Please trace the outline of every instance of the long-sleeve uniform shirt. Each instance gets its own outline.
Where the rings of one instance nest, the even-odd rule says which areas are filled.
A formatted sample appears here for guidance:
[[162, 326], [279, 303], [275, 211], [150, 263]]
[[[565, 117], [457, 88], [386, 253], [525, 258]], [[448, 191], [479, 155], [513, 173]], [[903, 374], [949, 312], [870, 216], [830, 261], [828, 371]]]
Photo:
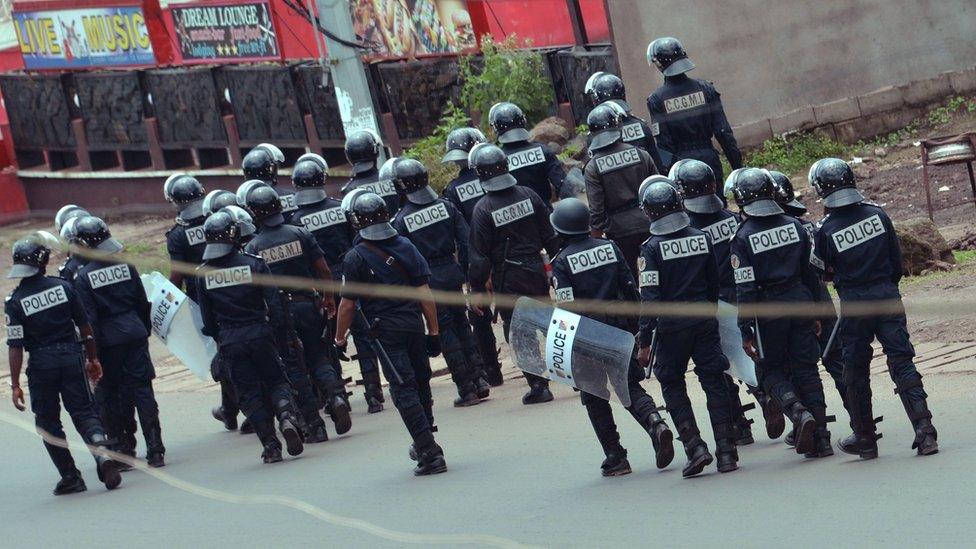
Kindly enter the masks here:
[[640, 148], [620, 142], [594, 151], [584, 170], [587, 199], [590, 212], [590, 228], [600, 230], [610, 238], [620, 238], [638, 234], [647, 234], [647, 219], [640, 207], [638, 193], [640, 185], [647, 177], [658, 173], [650, 155]]
[[116, 264], [99, 261], [91, 261], [78, 271], [74, 284], [94, 331], [98, 347], [108, 347], [147, 338], [150, 332], [150, 306], [138, 272], [133, 266], [125, 264]]
[[897, 287], [902, 275], [902, 254], [892, 222], [882, 208], [872, 204], [861, 203], [832, 210], [822, 221], [817, 237], [816, 255], [821, 260], [828, 275], [832, 277], [834, 286], [841, 298], [868, 299], [881, 299], [898, 297]]
[[508, 157], [509, 170], [521, 186], [531, 189], [542, 198], [546, 206], [547, 210], [551, 210], [550, 201], [553, 194], [560, 196], [565, 178], [565, 174], [562, 164], [547, 145], [534, 142], [527, 141], [512, 143], [502, 144], [501, 147]]
[[243, 253], [235, 253], [208, 261], [205, 265], [212, 270], [198, 278], [201, 312], [204, 324], [204, 334], [215, 338], [219, 345], [239, 343], [258, 338], [272, 338], [274, 330], [285, 325], [284, 309], [278, 289], [271, 286], [251, 284], [255, 275], [271, 275], [270, 269], [260, 257]]
[[393, 223], [398, 233], [412, 242], [427, 261], [432, 273], [430, 284], [433, 289], [444, 290], [459, 290], [467, 274], [468, 256], [469, 226], [460, 212], [452, 203], [444, 199], [439, 199], [421, 206], [408, 201], [397, 215]]

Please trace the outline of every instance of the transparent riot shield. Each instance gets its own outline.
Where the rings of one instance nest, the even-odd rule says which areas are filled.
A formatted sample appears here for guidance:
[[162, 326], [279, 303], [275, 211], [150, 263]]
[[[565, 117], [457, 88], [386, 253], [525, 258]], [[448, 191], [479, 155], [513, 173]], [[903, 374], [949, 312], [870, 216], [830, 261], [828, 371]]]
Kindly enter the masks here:
[[199, 307], [158, 271], [140, 276], [151, 305], [150, 319], [153, 334], [164, 343], [168, 350], [193, 373], [202, 380], [209, 380], [211, 362], [217, 351], [217, 345], [213, 339], [202, 334], [202, 319]]
[[523, 371], [568, 385], [606, 400], [618, 402], [626, 407], [631, 404], [628, 386], [628, 374], [635, 343], [634, 336], [625, 331], [526, 297], [520, 297], [514, 309], [510, 329], [510, 340], [516, 364]]
[[730, 363], [729, 375], [753, 387], [758, 386], [755, 363], [745, 352], [742, 347], [742, 338], [737, 319], [737, 307], [721, 300], [718, 303], [718, 319], [722, 350]]

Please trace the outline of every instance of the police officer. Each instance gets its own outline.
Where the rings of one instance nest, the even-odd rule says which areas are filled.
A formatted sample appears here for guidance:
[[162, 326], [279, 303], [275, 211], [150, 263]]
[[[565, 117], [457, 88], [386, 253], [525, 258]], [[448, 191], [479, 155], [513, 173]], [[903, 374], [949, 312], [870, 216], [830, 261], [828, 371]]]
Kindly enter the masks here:
[[[474, 207], [485, 193], [474, 169], [469, 166], [468, 157], [470, 150], [478, 144], [488, 142], [483, 133], [475, 128], [462, 127], [451, 131], [447, 137], [446, 152], [441, 163], [453, 162], [459, 169], [458, 175], [447, 185], [442, 195], [459, 210], [470, 227]], [[504, 384], [498, 357], [499, 350], [492, 326], [492, 319], [491, 315], [479, 314], [480, 309], [469, 307], [468, 316], [485, 370], [485, 378], [492, 387]]]
[[433, 402], [430, 387], [431, 372], [428, 358], [440, 355], [439, 329], [436, 310], [428, 284], [431, 274], [428, 264], [417, 248], [392, 227], [384, 199], [373, 193], [364, 192], [354, 197], [351, 206], [351, 224], [359, 232], [360, 240], [344, 257], [343, 283], [372, 284], [413, 288], [421, 301], [375, 297], [360, 295], [344, 287], [337, 317], [336, 345], [343, 349], [354, 315], [363, 315], [368, 319], [378, 348], [385, 376], [390, 383], [391, 396], [413, 441], [410, 453], [417, 463], [414, 474], [420, 476], [445, 472], [447, 468], [442, 448], [434, 440]]
[[[8, 354], [13, 405], [20, 411], [26, 410], [24, 394], [20, 381], [25, 349], [29, 354], [27, 374], [31, 405], [37, 429], [46, 437], [56, 438], [59, 443], [43, 442], [61, 478], [53, 491], [54, 496], [86, 491], [86, 486], [68, 449], [60, 416], [60, 401], [64, 403], [75, 427], [86, 443], [93, 446], [106, 447], [109, 442], [100, 420], [88, 382], [98, 383], [102, 375], [95, 342], [85, 311], [71, 284], [61, 279], [44, 276], [51, 252], [35, 236], [16, 241], [12, 250], [13, 266], [6, 278], [19, 279], [17, 287], [5, 300]], [[95, 454], [98, 477], [108, 489], [115, 489], [121, 482], [121, 463]], [[86, 362], [75, 331], [80, 331], [88, 357]]]
[[245, 181], [254, 180], [262, 181], [274, 188], [282, 204], [283, 216], [287, 219], [297, 207], [295, 201], [294, 192], [278, 187], [278, 173], [283, 161], [283, 154], [279, 157], [275, 153], [276, 147], [272, 149], [266, 144], [256, 147], [248, 152], [242, 160], [242, 168]]
[[169, 279], [178, 288], [184, 289], [190, 299], [196, 301], [196, 286], [181, 269], [171, 266], [176, 262], [195, 265], [202, 263], [202, 255], [205, 244], [202, 225], [205, 218], [203, 203], [206, 193], [204, 186], [195, 178], [185, 174], [167, 181], [164, 187], [164, 197], [178, 208], [179, 212], [174, 225], [166, 234], [167, 248], [171, 263]]
[[630, 267], [632, 273], [637, 273], [637, 261], [642, 243], [648, 236], [646, 219], [641, 210], [637, 193], [640, 185], [647, 178], [658, 173], [649, 154], [640, 148], [622, 141], [620, 113], [607, 103], [596, 107], [588, 114], [587, 121], [591, 137], [589, 149], [590, 158], [585, 167], [584, 172], [590, 215], [591, 234], [596, 238], [605, 236], [615, 242], [623, 254], [625, 263]]
[[617, 105], [623, 110], [624, 114], [621, 125], [622, 140], [626, 143], [639, 147], [648, 153], [660, 172], [662, 163], [654, 137], [657, 133], [658, 124], [648, 127], [645, 121], [632, 114], [632, 108], [626, 99], [625, 87], [623, 81], [616, 75], [604, 72], [596, 72], [588, 79], [585, 89], [585, 94], [589, 98], [592, 108], [609, 101]]
[[362, 188], [379, 195], [386, 202], [388, 211], [392, 217], [400, 208], [400, 199], [391, 180], [380, 178], [378, 160], [382, 145], [380, 138], [373, 132], [369, 130], [359, 130], [348, 136], [344, 148], [346, 157], [351, 165], [352, 177], [342, 189], [344, 195], [355, 188]]
[[[77, 272], [88, 260], [80, 255], [68, 251], [68, 256], [64, 263], [58, 267], [58, 276], [63, 279], [72, 283]], [[88, 216], [87, 211], [83, 216], [69, 218], [62, 226], [60, 232], [61, 239], [67, 244], [72, 245], [77, 243], [77, 234], [75, 226], [78, 220]]]
[[[556, 203], [550, 218], [555, 231], [563, 237], [565, 246], [552, 260], [553, 284], [557, 303], [567, 303], [577, 299], [638, 302], [639, 297], [633, 276], [618, 245], [612, 242], [590, 236], [590, 214], [586, 204], [575, 198], [568, 198]], [[640, 384], [644, 377], [637, 360], [636, 348], [629, 368], [628, 383], [631, 405], [627, 410], [651, 437], [656, 457], [656, 466], [660, 469], [669, 465], [674, 456], [673, 435], [658, 412], [657, 406]], [[626, 450], [622, 447], [609, 402], [585, 392], [581, 392], [581, 401], [586, 410], [606, 457], [601, 466], [603, 476], [616, 476], [631, 473]], [[607, 314], [588, 314], [590, 318], [633, 333], [633, 323], [629, 319]], [[584, 262], [575, 258], [592, 259]]]
[[[489, 283], [494, 293], [549, 297], [549, 285], [540, 251], [544, 248], [552, 257], [557, 251], [557, 238], [548, 219], [549, 204], [530, 188], [516, 184], [517, 180], [509, 172], [508, 157], [502, 149], [492, 144], [479, 144], [471, 150], [469, 160], [487, 194], [476, 205], [472, 217], [470, 240], [470, 260], [468, 276], [473, 292], [487, 290]], [[523, 397], [522, 404], [536, 404], [554, 400], [545, 378], [525, 373], [530, 389]], [[508, 341], [512, 310], [506, 307], [500, 310], [505, 337]]]
[[[841, 398], [845, 409], [848, 409], [846, 398], [847, 389], [843, 379], [843, 372], [842, 347], [836, 337], [834, 341], [830, 341], [831, 335], [835, 333], [834, 329], [837, 321], [836, 313], [820, 318], [821, 328], [818, 338], [818, 342], [822, 351], [821, 360], [825, 369], [833, 380], [835, 387]], [[811, 243], [816, 243], [818, 229], [811, 221], [803, 219], [807, 212], [805, 205], [797, 199], [792, 183], [787, 175], [778, 171], [770, 171], [774, 181], [777, 202], [786, 214], [799, 220], [811, 239]], [[818, 274], [819, 282], [818, 290], [814, 295], [814, 300], [820, 303], [829, 304], [833, 310], [833, 300], [821, 275], [823, 271], [823, 263], [815, 253], [811, 255], [811, 263]], [[789, 435], [786, 442], [792, 442]]]
[[[137, 412], [146, 445], [146, 459], [149, 467], [161, 467], [165, 464], [159, 412], [152, 385], [156, 373], [149, 353], [148, 339], [151, 327], [149, 302], [136, 267], [106, 258], [91, 260], [79, 270], [74, 282], [75, 289], [92, 325], [98, 345], [98, 357], [104, 369], [104, 376], [100, 384], [104, 392], [110, 415], [109, 426], [117, 422], [121, 438], [120, 452], [133, 455], [135, 448], [133, 410]], [[110, 254], [119, 252], [123, 247], [112, 235], [105, 222], [99, 218], [90, 216], [76, 222], [78, 244], [90, 249]]]
[[[689, 218], [691, 226], [708, 234], [711, 240], [719, 272], [719, 299], [727, 303], [736, 304], [736, 294], [733, 272], [730, 261], [732, 239], [741, 221], [740, 217], [727, 210], [720, 199], [716, 196], [717, 184], [714, 174], [708, 165], [698, 160], [685, 159], [677, 161], [672, 167], [669, 176], [681, 192], [684, 208]], [[733, 422], [736, 429], [736, 444], [740, 446], [754, 443], [751, 429], [752, 420], [746, 418], [744, 412], [753, 408], [754, 404], [743, 406], [739, 394], [738, 387], [734, 380], [726, 374], [726, 381], [729, 387], [733, 406]], [[766, 394], [760, 387], [747, 386], [747, 391], [754, 395], [763, 412], [767, 434], [772, 439], [778, 438], [785, 429], [783, 414], [777, 402]]]
[[[819, 286], [819, 281], [810, 263], [811, 245], [809, 236], [797, 219], [785, 216], [775, 200], [775, 183], [767, 170], [746, 167], [735, 174], [732, 184], [735, 201], [745, 217], [732, 242], [731, 264], [734, 271], [739, 306], [760, 302], [804, 304], [811, 301]], [[809, 318], [765, 318], [744, 317], [740, 308], [739, 325], [742, 333], [744, 350], [756, 360], [763, 387], [781, 406], [793, 423], [796, 452], [811, 457], [825, 457], [833, 454], [826, 424], [828, 420], [822, 384], [817, 367], [820, 351], [817, 339], [818, 323]]]
[[[325, 188], [328, 166], [324, 159], [317, 155], [310, 154], [301, 157], [294, 167], [292, 178], [296, 190], [296, 200], [298, 208], [292, 217], [292, 223], [305, 228], [315, 237], [335, 281], [341, 280], [343, 255], [352, 247], [354, 233], [339, 200], [328, 196]], [[383, 410], [384, 398], [377, 364], [368, 344], [368, 337], [365, 327], [358, 321], [353, 324], [352, 330], [363, 380], [368, 413], [376, 413]], [[341, 379], [340, 364], [333, 360], [338, 375]], [[332, 345], [333, 335], [327, 345]]]
[[216, 189], [209, 192], [204, 198], [202, 205], [203, 214], [206, 218], [227, 206], [237, 206], [236, 197], [235, 193], [227, 190], [220, 189]]
[[[407, 199], [393, 222], [394, 229], [414, 244], [427, 261], [431, 271], [429, 285], [433, 290], [461, 293], [468, 265], [469, 226], [461, 214], [450, 201], [438, 198], [437, 193], [428, 185], [428, 171], [418, 160], [400, 157], [393, 165], [393, 180], [398, 190]], [[454, 404], [457, 408], [479, 404], [481, 399], [489, 397], [489, 385], [482, 376], [483, 366], [463, 307], [446, 304], [436, 305], [443, 353], [459, 395]]]
[[654, 40], [648, 47], [647, 54], [648, 63], [657, 67], [664, 76], [664, 83], [647, 98], [647, 106], [654, 124], [659, 130], [656, 135], [658, 147], [663, 162], [662, 171], [669, 171], [672, 164], [680, 159], [687, 158], [697, 159], [709, 164], [719, 182], [724, 176], [719, 156], [710, 142], [713, 137], [719, 142], [732, 168], [737, 169], [742, 167], [742, 156], [723, 108], [719, 94], [711, 82], [691, 78], [685, 74], [695, 68], [678, 39], [667, 37]]
[[817, 162], [810, 168], [809, 179], [829, 212], [822, 222], [817, 237], [817, 254], [840, 297], [841, 305], [839, 336], [843, 351], [844, 376], [854, 433], [838, 443], [841, 450], [865, 459], [878, 457], [876, 423], [873, 417], [870, 382], [871, 342], [877, 337], [886, 356], [889, 371], [915, 432], [913, 447], [920, 456], [938, 453], [937, 432], [932, 423], [920, 374], [913, 363], [914, 349], [909, 339], [904, 311], [870, 316], [844, 317], [844, 304], [861, 301], [901, 300], [898, 284], [902, 274], [901, 251], [893, 225], [883, 209], [866, 201], [857, 188], [853, 172], [844, 160], [828, 158]]
[[[330, 316], [334, 316], [335, 304], [331, 293], [320, 293], [312, 289], [283, 288], [286, 301], [286, 309], [298, 340], [288, 338], [280, 348], [287, 353], [286, 364], [288, 376], [298, 392], [299, 405], [308, 428], [307, 442], [322, 442], [328, 439], [324, 424], [318, 412], [319, 403], [311, 389], [309, 378], [320, 391], [338, 434], [347, 433], [351, 426], [348, 404], [345, 399], [344, 383], [339, 379], [322, 339], [326, 329], [326, 320], [323, 310]], [[245, 252], [262, 257], [273, 275], [332, 281], [332, 275], [317, 242], [306, 229], [285, 223], [279, 198], [271, 188], [257, 186], [247, 197], [248, 208], [261, 226], [261, 231], [246, 245]]]
[[250, 284], [256, 275], [270, 276], [270, 271], [263, 259], [239, 251], [239, 226], [227, 212], [218, 212], [208, 218], [204, 225], [207, 241], [200, 281], [200, 305], [205, 333], [217, 341], [221, 354], [229, 364], [232, 381], [239, 399], [240, 407], [252, 425], [263, 446], [262, 458], [265, 463], [281, 462], [281, 443], [274, 431], [273, 418], [277, 416], [281, 433], [285, 439], [288, 453], [293, 456], [302, 454], [303, 446], [297, 415], [274, 341], [286, 337], [278, 332], [286, 330], [287, 320], [280, 293], [276, 288]]
[[[722, 473], [736, 470], [738, 457], [734, 440], [729, 389], [724, 374], [730, 365], [722, 352], [717, 320], [713, 318], [678, 318], [661, 315], [642, 314], [638, 336], [639, 360], [642, 365], [650, 364], [661, 386], [664, 398], [686, 452], [688, 461], [682, 471], [684, 478], [699, 474], [714, 460], [700, 434], [685, 386], [685, 376], [689, 360], [695, 363], [695, 372], [705, 392], [708, 410], [716, 443], [717, 469]], [[656, 181], [647, 185], [642, 194], [642, 208], [651, 221], [651, 237], [643, 244], [639, 261], [641, 301], [647, 303], [692, 302], [716, 304], [719, 296], [719, 276], [710, 238], [704, 232], [691, 227], [687, 214], [683, 211], [680, 196], [676, 188], [668, 182]]]
[[565, 174], [562, 164], [547, 145], [535, 142], [529, 140], [529, 133], [526, 128], [527, 120], [521, 108], [510, 102], [502, 102], [494, 105], [489, 111], [489, 123], [496, 134], [498, 142], [508, 158], [510, 172], [518, 184], [529, 188], [536, 192], [546, 205], [547, 210], [551, 210], [551, 199], [561, 196]]

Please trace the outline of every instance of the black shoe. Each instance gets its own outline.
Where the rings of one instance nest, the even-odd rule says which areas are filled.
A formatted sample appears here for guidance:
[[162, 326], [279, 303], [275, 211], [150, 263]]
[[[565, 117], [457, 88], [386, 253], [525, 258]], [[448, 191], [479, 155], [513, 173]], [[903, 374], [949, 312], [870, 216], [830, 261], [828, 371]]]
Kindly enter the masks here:
[[348, 432], [351, 428], [351, 419], [349, 406], [345, 399], [338, 395], [332, 397], [332, 400], [329, 412], [331, 418], [334, 423], [336, 433], [340, 435]]
[[305, 443], [312, 443], [312, 444], [325, 442], [329, 440], [328, 434], [324, 423], [322, 423], [309, 427], [309, 432], [305, 438]]
[[411, 444], [408, 450], [408, 454], [411, 460], [416, 462], [419, 459], [415, 444]]
[[147, 463], [149, 467], [156, 468], [160, 468], [165, 466], [164, 454], [160, 452], [155, 452], [153, 453], [147, 454]]
[[735, 442], [731, 439], [722, 439], [716, 442], [716, 450], [715, 457], [717, 461], [717, 468], [720, 473], [724, 473], [734, 471], [738, 469], [737, 463], [738, 457]]
[[287, 418], [280, 421], [279, 429], [285, 440], [288, 454], [292, 456], [300, 455], [303, 451], [303, 444], [301, 435], [298, 429], [294, 424], [291, 419]]
[[87, 487], [79, 473], [74, 475], [62, 478], [57, 484], [53, 491], [53, 495], [57, 496], [83, 492], [87, 490]]
[[755, 442], [751, 428], [751, 421], [746, 419], [745, 417], [741, 417], [736, 422], [734, 427], [735, 437], [735, 445], [740, 446], [750, 445]]
[[838, 449], [845, 453], [858, 456], [862, 459], [874, 459], [878, 457], [878, 450], [877, 441], [878, 435], [870, 434], [859, 435], [857, 432], [852, 434], [838, 441]]
[[447, 471], [447, 467], [441, 447], [435, 443], [432, 447], [420, 453], [417, 460], [418, 464], [414, 471], [414, 476], [424, 476], [443, 473]]
[[765, 396], [760, 402], [764, 418], [767, 435], [770, 439], [775, 439], [780, 437], [783, 433], [785, 429], [785, 420], [782, 408], [777, 400], [769, 396]]
[[814, 450], [814, 434], [817, 428], [816, 420], [813, 416], [806, 408], [799, 404], [795, 404], [791, 412], [795, 442], [795, 449], [798, 454], [805, 454]]
[[795, 431], [791, 429], [784, 439], [785, 444], [789, 447], [794, 448], [796, 444], [795, 439]]
[[249, 419], [245, 418], [245, 420], [241, 423], [240, 428], [240, 434], [253, 434], [255, 431], [253, 426]]
[[613, 453], [608, 455], [601, 465], [601, 472], [602, 476], [607, 477], [623, 476], [632, 472], [631, 466], [624, 453], [623, 455]]
[[281, 451], [280, 444], [276, 445], [271, 445], [265, 446], [261, 456], [264, 463], [268, 464], [280, 462], [282, 461], [282, 456]]
[[487, 380], [483, 377], [478, 377], [475, 382], [477, 390], [477, 394], [478, 398], [483, 399], [487, 399], [490, 395], [490, 385]]
[[662, 420], [652, 427], [651, 434], [652, 445], [655, 451], [656, 468], [663, 469], [669, 465], [673, 460], [675, 454], [673, 442], [673, 433]]
[[481, 403], [481, 400], [478, 395], [474, 392], [466, 392], [459, 395], [453, 402], [454, 407], [467, 407], [477, 405]]
[[706, 445], [700, 441], [690, 448], [686, 448], [686, 452], [688, 456], [688, 461], [682, 471], [682, 477], [687, 478], [696, 475], [702, 472], [706, 466], [713, 462], [713, 456], [709, 453]]
[[502, 373], [500, 364], [496, 364], [495, 367], [489, 369], [486, 373], [486, 380], [490, 386], [495, 387], [500, 386], [504, 384], [504, 378]]
[[555, 399], [547, 385], [540, 384], [531, 387], [529, 391], [522, 398], [523, 405], [529, 405], [549, 402]]
[[825, 428], [821, 427], [816, 430], [814, 437], [814, 447], [813, 451], [805, 453], [805, 456], [809, 458], [820, 458], [832, 456], [834, 453], [831, 443], [830, 432]]
[[108, 490], [113, 490], [119, 486], [122, 482], [121, 469], [121, 464], [119, 462], [109, 458], [103, 458], [99, 457], [96, 461], [98, 470], [98, 477]]
[[915, 430], [916, 436], [913, 442], [912, 448], [917, 450], [917, 455], [923, 456], [936, 454], [939, 450], [937, 439], [937, 432], [929, 419], [922, 419], [917, 422]]
[[381, 412], [384, 408], [383, 403], [384, 401], [382, 389], [378, 383], [375, 384], [371, 383], [366, 385], [364, 396], [366, 400], [368, 408], [367, 412], [371, 414]]
[[222, 406], [212, 408], [212, 414], [215, 419], [223, 423], [226, 430], [233, 431], [238, 430], [238, 424], [236, 414], [232, 417], [227, 414]]

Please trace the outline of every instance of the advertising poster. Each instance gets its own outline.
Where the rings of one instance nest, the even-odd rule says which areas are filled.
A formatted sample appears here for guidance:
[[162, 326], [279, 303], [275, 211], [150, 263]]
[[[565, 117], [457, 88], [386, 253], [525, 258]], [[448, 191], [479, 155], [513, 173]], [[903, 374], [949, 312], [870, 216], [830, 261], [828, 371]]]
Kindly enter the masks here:
[[124, 6], [50, 11], [18, 12], [13, 13], [14, 28], [24, 61], [26, 69], [72, 69], [111, 66], [153, 65], [155, 60], [145, 19], [141, 8], [136, 6]]
[[261, 1], [218, 5], [172, 7], [171, 12], [179, 46], [184, 62], [188, 64], [201, 63], [280, 60], [281, 54], [268, 3]]
[[476, 39], [465, 0], [352, 0], [353, 17], [356, 34], [366, 42], [374, 45], [373, 50], [366, 56], [370, 58], [399, 57], [410, 57], [424, 55], [470, 51], [476, 47]]

